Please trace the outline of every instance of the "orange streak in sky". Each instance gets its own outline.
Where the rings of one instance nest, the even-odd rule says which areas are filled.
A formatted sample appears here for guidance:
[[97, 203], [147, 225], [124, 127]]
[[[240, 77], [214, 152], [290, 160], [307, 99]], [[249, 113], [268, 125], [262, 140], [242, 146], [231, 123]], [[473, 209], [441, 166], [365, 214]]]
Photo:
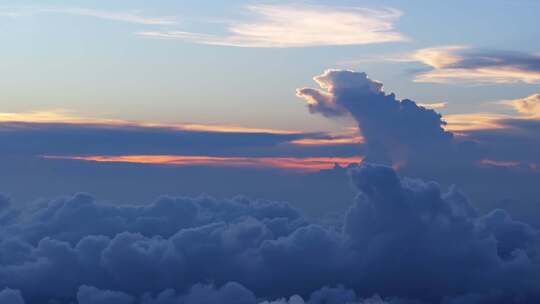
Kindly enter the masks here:
[[166, 128], [178, 130], [209, 132], [236, 133], [263, 133], [285, 135], [304, 134], [300, 131], [283, 130], [267, 128], [255, 128], [230, 125], [204, 124], [199, 124], [187, 123], [177, 124], [157, 123], [147, 122], [129, 121], [117, 119], [109, 119], [80, 117], [73, 115], [68, 111], [64, 110], [52, 110], [50, 111], [44, 111], [21, 113], [8, 113], [0, 112], [0, 123], [46, 123], [69, 124], [82, 124], [116, 127], [145, 127]]
[[205, 156], [164, 155], [135, 155], [107, 156], [99, 155], [97, 156], [42, 156], [47, 159], [57, 159], [78, 160], [100, 162], [111, 163], [115, 162], [124, 163], [181, 166], [200, 166], [243, 167], [268, 168], [276, 168], [308, 172], [331, 168], [336, 163], [343, 166], [353, 163], [360, 163], [363, 157], [309, 157], [305, 158], [283, 157], [227, 157]]
[[328, 145], [351, 144], [360, 144], [364, 143], [364, 139], [359, 136], [355, 136], [357, 137], [338, 138], [320, 139], [308, 138], [291, 141], [292, 144], [306, 146], [323, 146]]

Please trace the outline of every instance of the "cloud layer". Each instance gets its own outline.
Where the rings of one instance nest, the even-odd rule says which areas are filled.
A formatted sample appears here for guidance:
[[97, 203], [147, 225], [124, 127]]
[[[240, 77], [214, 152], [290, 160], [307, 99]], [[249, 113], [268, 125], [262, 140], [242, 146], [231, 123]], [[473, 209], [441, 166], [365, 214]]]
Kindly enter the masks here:
[[97, 203], [92, 197], [84, 194], [43, 202], [27, 209], [4, 213], [0, 238], [0, 288], [11, 288], [0, 293], [0, 297], [22, 302], [21, 295], [28, 304], [43, 303], [54, 299], [59, 303], [68, 303], [76, 299], [81, 303], [255, 303], [269, 299], [290, 298], [289, 303], [328, 303], [359, 302], [378, 293], [390, 302], [411, 303], [412, 299], [429, 303], [484, 303], [534, 302], [540, 298], [539, 233], [527, 225], [513, 220], [502, 209], [480, 216], [461, 193], [454, 188], [444, 193], [436, 183], [401, 178], [389, 167], [365, 164], [351, 172], [352, 180], [360, 193], [337, 229], [311, 222], [289, 204], [242, 199], [218, 200], [207, 197], [193, 198], [162, 198], [146, 206], [117, 206]]
[[394, 30], [394, 21], [401, 16], [401, 12], [391, 9], [341, 8], [296, 4], [298, 5], [254, 5], [247, 8], [254, 17], [254, 21], [233, 23], [227, 27], [228, 35], [216, 35], [179, 31], [150, 31], [140, 32], [139, 35], [146, 37], [177, 39], [185, 41], [213, 45], [244, 47], [305, 47], [331, 45], [347, 45], [366, 44], [401, 41], [405, 40], [403, 35]]
[[[291, 157], [300, 156], [305, 157], [352, 156], [352, 152], [358, 150], [358, 141], [351, 136], [343, 136], [324, 133], [297, 132], [265, 129], [254, 129], [226, 126], [182, 125], [150, 125], [120, 122], [81, 121], [77, 122], [20, 122], [16, 119], [3, 121], [0, 114], [0, 155], [28, 155], [32, 156], [53, 155], [59, 156], [116, 155], [150, 155], [233, 156], [274, 156]], [[349, 155], [332, 155], [330, 147], [348, 147]]]

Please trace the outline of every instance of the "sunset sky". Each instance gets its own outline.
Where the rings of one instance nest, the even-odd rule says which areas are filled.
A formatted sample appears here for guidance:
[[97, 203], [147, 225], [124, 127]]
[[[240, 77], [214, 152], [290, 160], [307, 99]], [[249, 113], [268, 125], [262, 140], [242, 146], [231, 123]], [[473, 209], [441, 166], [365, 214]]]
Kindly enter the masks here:
[[0, 303], [27, 304], [49, 303], [72, 304], [277, 304], [540, 303], [540, 0], [423, 1], [419, 0], [254, 1], [122, 0], [0, 0], [0, 260]]
[[[537, 14], [540, 3], [525, 0], [511, 1], [453, 1], [447, 4], [422, 1], [333, 1], [270, 2], [228, 1], [51, 1], [41, 2], [21, 0], [0, 2], [0, 33], [2, 41], [2, 64], [6, 72], [2, 78], [0, 107], [6, 113], [50, 112], [78, 117], [118, 119], [160, 123], [226, 124], [247, 127], [315, 131], [340, 131], [346, 124], [307, 114], [303, 104], [293, 95], [296, 88], [312, 85], [311, 78], [327, 68], [343, 68], [359, 70], [384, 83], [386, 90], [421, 103], [447, 103], [441, 112], [451, 114], [486, 112], [512, 113], [510, 108], [493, 104], [500, 101], [526, 97], [538, 91], [540, 79], [537, 55], [540, 44], [538, 39]], [[500, 59], [518, 67], [516, 73], [504, 72], [505, 64], [493, 69], [493, 77], [474, 72], [473, 63], [466, 69], [470, 74], [444, 70], [440, 65], [454, 55], [463, 55], [466, 65], [476, 58]]]

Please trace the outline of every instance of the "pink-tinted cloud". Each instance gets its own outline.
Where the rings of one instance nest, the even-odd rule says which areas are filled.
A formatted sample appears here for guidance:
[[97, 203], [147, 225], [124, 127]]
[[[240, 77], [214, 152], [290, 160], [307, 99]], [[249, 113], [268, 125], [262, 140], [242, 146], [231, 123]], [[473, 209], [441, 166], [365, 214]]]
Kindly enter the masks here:
[[330, 168], [336, 164], [343, 166], [355, 163], [361, 163], [362, 157], [307, 157], [303, 158], [293, 157], [227, 157], [205, 156], [181, 155], [132, 155], [110, 156], [96, 155], [98, 156], [44, 156], [44, 158], [49, 159], [77, 160], [110, 163], [127, 163], [174, 166], [209, 166], [234, 167], [273, 168], [300, 171], [316, 171]]
[[341, 8], [301, 4], [292, 5], [291, 4], [253, 5], [248, 7], [248, 11], [253, 15], [254, 20], [232, 23], [227, 27], [228, 35], [215, 35], [174, 30], [162, 31], [144, 31], [139, 33], [140, 36], [153, 38], [172, 39], [204, 44], [240, 47], [306, 47], [330, 45], [352, 45], [404, 41], [405, 37], [394, 29], [394, 22], [403, 14], [399, 11], [394, 9], [375, 9], [352, 7]]

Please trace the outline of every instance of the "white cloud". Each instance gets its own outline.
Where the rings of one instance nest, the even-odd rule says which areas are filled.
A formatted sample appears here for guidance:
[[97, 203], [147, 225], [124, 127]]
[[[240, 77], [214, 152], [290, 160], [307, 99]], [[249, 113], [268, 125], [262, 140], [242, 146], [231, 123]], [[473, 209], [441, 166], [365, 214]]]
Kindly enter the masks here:
[[391, 9], [342, 8], [322, 6], [300, 5], [254, 5], [247, 8], [255, 17], [255, 21], [232, 23], [227, 27], [228, 35], [217, 35], [180, 31], [151, 31], [139, 32], [141, 36], [158, 38], [175, 39], [204, 44], [241, 47], [303, 47], [333, 45], [352, 45], [404, 41], [405, 37], [394, 29], [394, 23], [402, 14], [399, 10]]

